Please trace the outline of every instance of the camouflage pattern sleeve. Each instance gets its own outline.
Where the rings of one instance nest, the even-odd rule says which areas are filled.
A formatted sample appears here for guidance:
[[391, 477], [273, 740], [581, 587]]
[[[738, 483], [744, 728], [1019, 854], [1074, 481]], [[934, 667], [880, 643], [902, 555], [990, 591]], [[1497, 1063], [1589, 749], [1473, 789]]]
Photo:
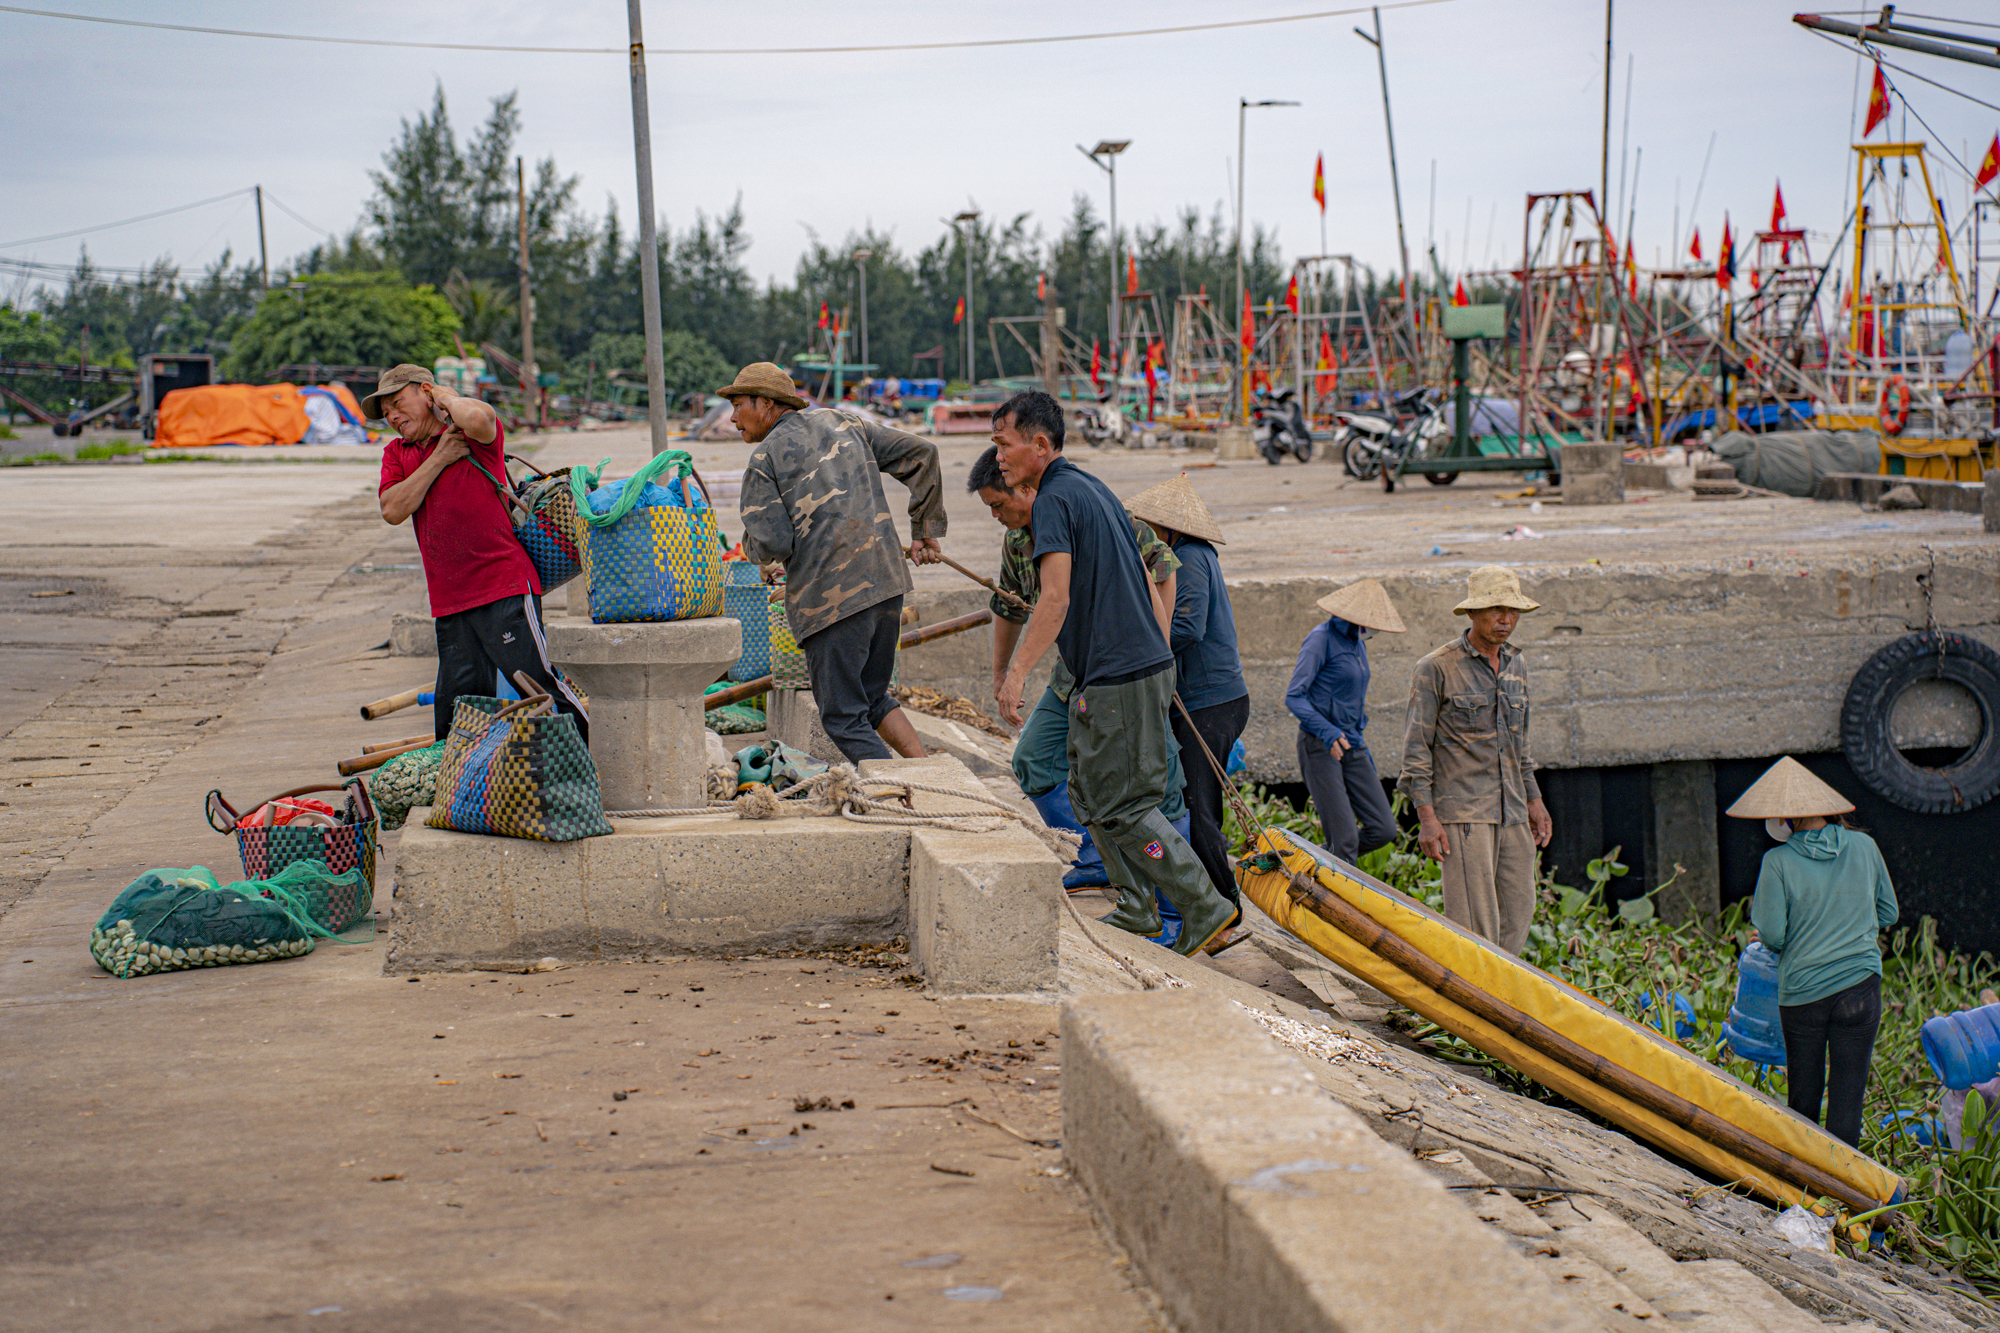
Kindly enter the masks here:
[[760, 564], [782, 563], [790, 558], [794, 548], [794, 528], [781, 497], [770, 453], [761, 446], [753, 452], [745, 471], [740, 498], [740, 516], [744, 525], [742, 544], [745, 556]]
[[[1014, 594], [1032, 606], [1038, 595], [1038, 581], [1032, 555], [1032, 540], [1025, 529], [1010, 529], [1003, 534], [1001, 567], [997, 582], [1002, 589]], [[1014, 623], [1025, 623], [1030, 616], [1013, 603], [995, 595], [989, 601], [990, 608], [996, 616]]]
[[861, 430], [880, 471], [903, 483], [911, 493], [910, 511], [912, 539], [939, 539], [945, 535], [947, 525], [938, 452], [935, 445], [919, 437], [874, 423], [866, 423]]
[[1164, 583], [1181, 568], [1182, 563], [1169, 544], [1159, 539], [1150, 526], [1142, 520], [1134, 519], [1133, 524], [1142, 559], [1152, 581], [1157, 584]]

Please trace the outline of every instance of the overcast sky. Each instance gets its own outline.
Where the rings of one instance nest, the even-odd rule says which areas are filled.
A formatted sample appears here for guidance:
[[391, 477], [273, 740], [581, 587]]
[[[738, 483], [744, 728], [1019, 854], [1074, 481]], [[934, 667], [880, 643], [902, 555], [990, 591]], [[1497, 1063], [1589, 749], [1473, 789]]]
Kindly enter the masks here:
[[[1165, 221], [1183, 206], [1230, 207], [1239, 96], [1301, 101], [1303, 106], [1250, 111], [1246, 212], [1276, 231], [1287, 255], [1318, 251], [1320, 219], [1309, 192], [1315, 153], [1326, 154], [1328, 248], [1391, 267], [1397, 242], [1374, 50], [1351, 31], [1366, 13], [1251, 29], [1012, 48], [846, 55], [670, 56], [665, 47], [848, 44], [1044, 35], [1305, 12], [1327, 0], [1074, 4], [1047, 0], [697, 5], [654, 2], [646, 7], [658, 204], [674, 227], [743, 198], [757, 277], [789, 277], [810, 229], [832, 242], [870, 222], [916, 249], [970, 199], [993, 216], [1029, 212], [1053, 235], [1077, 191], [1104, 205], [1105, 180], [1072, 146], [1130, 137], [1118, 174], [1121, 223]], [[579, 177], [578, 203], [636, 218], [627, 64], [622, 55], [481, 54], [356, 48], [138, 30], [0, 13], [0, 242], [108, 222], [259, 183], [314, 225], [343, 232], [359, 218], [384, 147], [442, 83], [461, 136], [480, 121], [492, 96], [518, 89], [525, 151]], [[1644, 154], [1636, 185], [1638, 256], [1650, 265], [1684, 239], [1712, 132], [1715, 146], [1695, 221], [1711, 256], [1727, 208], [1741, 231], [1767, 222], [1774, 180], [1782, 179], [1794, 226], [1836, 231], [1852, 181], [1851, 134], [1867, 88], [1854, 56], [1791, 24], [1792, 0], [1626, 0], [1617, 22], [1610, 192], [1618, 195], [1627, 57], [1633, 58], [1629, 145]], [[1589, 0], [1450, 0], [1382, 13], [1412, 258], [1430, 236], [1450, 269], [1519, 255], [1524, 193], [1597, 185], [1605, 10]], [[287, 0], [39, 0], [89, 13], [271, 31], [511, 44], [623, 47], [625, 6], [498, 0], [308, 4]], [[131, 267], [167, 253], [192, 271], [229, 248], [254, 258], [257, 226], [248, 197], [82, 238], [99, 263]], [[1891, 72], [1944, 144], [1976, 167], [2000, 114]], [[1897, 63], [1997, 103], [2000, 74], [1907, 52]], [[266, 216], [273, 263], [305, 250], [318, 235], [274, 206]], [[0, 248], [1, 257], [71, 263], [79, 239]], [[1970, 181], [1946, 160], [1932, 165], [1957, 217], [1966, 208]]]

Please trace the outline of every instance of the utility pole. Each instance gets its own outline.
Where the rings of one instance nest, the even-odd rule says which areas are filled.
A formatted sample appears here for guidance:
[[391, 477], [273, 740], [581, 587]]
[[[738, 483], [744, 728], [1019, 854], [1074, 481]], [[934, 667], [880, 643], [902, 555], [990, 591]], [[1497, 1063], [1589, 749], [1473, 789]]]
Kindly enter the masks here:
[[533, 408], [538, 430], [545, 424], [538, 371], [535, 361], [533, 334], [534, 319], [523, 160], [517, 156], [517, 224], [519, 255], [519, 300], [522, 346], [523, 384]]
[[1416, 352], [1416, 328], [1411, 289], [1411, 276], [1396, 153], [1394, 143], [1389, 86], [1387, 81], [1386, 60], [1378, 7], [1371, 10], [1375, 32], [1372, 36], [1357, 27], [1352, 30], [1376, 48], [1380, 81], [1384, 106], [1385, 123], [1397, 224], [1400, 256], [1403, 278], [1402, 287], [1406, 321], [1409, 326], [1412, 354]]
[[268, 253], [266, 242], [265, 222], [261, 186], [257, 184], [255, 188], [256, 210], [257, 214], [262, 280], [262, 288], [269, 289], [269, 278]]
[[640, 233], [640, 262], [651, 453], [656, 456], [667, 450], [667, 408], [664, 375], [656, 219], [652, 172], [648, 101], [640, 0], [628, 0], [629, 49]]
[[1593, 387], [1598, 400], [1598, 411], [1592, 415], [1601, 422], [1599, 440], [1609, 440], [1611, 432], [1611, 409], [1608, 379], [1611, 371], [1606, 354], [1598, 348], [1599, 330], [1604, 320], [1605, 290], [1611, 236], [1604, 217], [1610, 205], [1608, 189], [1608, 152], [1612, 97], [1613, 55], [1613, 0], [1606, 0], [1605, 58], [1600, 170], [1597, 214], [1600, 231], [1599, 243], [1600, 255], [1594, 318], [1591, 334], [1593, 365]]
[[1237, 337], [1239, 363], [1237, 391], [1235, 395], [1236, 423], [1245, 424], [1249, 422], [1249, 362], [1248, 327], [1245, 319], [1246, 295], [1243, 244], [1244, 222], [1244, 159], [1246, 140], [1245, 122], [1248, 108], [1255, 107], [1299, 106], [1297, 101], [1263, 100], [1255, 102], [1239, 97], [1239, 151], [1237, 156], [1238, 180], [1235, 245]]
[[860, 347], [860, 363], [869, 364], [869, 326], [867, 291], [867, 261], [874, 252], [868, 249], [860, 249], [853, 252], [859, 275], [860, 299], [859, 341]]
[[[975, 347], [973, 325], [973, 274], [972, 241], [976, 236], [976, 223], [981, 215], [977, 209], [966, 209], [952, 219], [953, 224], [960, 227], [959, 235], [965, 260], [964, 324], [965, 342], [964, 372], [969, 393], [976, 380]], [[966, 227], [972, 227], [970, 234]]]

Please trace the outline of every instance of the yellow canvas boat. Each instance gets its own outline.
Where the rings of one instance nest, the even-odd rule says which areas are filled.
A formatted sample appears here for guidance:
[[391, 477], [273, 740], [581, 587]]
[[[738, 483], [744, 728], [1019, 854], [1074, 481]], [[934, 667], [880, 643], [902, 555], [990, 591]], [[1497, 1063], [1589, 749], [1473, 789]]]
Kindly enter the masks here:
[[1462, 1039], [1682, 1161], [1725, 1181], [1739, 1181], [1770, 1200], [1814, 1206], [1824, 1197], [1851, 1214], [1901, 1200], [1905, 1185], [1898, 1176], [1809, 1121], [1663, 1036], [1618, 1014], [1563, 982], [1446, 920], [1428, 908], [1284, 830], [1266, 829], [1237, 870], [1242, 891], [1278, 924], [1349, 972]]

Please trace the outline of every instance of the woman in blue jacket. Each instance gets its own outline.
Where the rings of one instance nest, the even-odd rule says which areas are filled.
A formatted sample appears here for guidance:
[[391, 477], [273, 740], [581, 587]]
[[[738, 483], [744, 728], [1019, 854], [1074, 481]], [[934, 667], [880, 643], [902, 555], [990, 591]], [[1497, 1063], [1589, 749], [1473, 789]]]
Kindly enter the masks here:
[[1363, 708], [1371, 674], [1365, 641], [1377, 631], [1404, 633], [1406, 627], [1378, 580], [1370, 578], [1338, 590], [1315, 603], [1330, 617], [1307, 634], [1285, 697], [1286, 706], [1301, 722], [1297, 742], [1298, 763], [1320, 821], [1324, 845], [1338, 859], [1351, 864], [1361, 854], [1393, 841], [1397, 832], [1391, 809], [1363, 734], [1368, 721]]
[[1864, 1092], [1882, 1011], [1879, 931], [1897, 922], [1900, 908], [1880, 851], [1872, 838], [1837, 821], [1855, 806], [1796, 761], [1785, 756], [1728, 809], [1729, 816], [1764, 819], [1768, 833], [1781, 844], [1765, 852], [1750, 914], [1761, 944], [1777, 955], [1779, 1012], [1785, 1043], [1790, 1108], [1818, 1124], [1825, 1093], [1825, 1128], [1835, 1137], [1858, 1148]]

